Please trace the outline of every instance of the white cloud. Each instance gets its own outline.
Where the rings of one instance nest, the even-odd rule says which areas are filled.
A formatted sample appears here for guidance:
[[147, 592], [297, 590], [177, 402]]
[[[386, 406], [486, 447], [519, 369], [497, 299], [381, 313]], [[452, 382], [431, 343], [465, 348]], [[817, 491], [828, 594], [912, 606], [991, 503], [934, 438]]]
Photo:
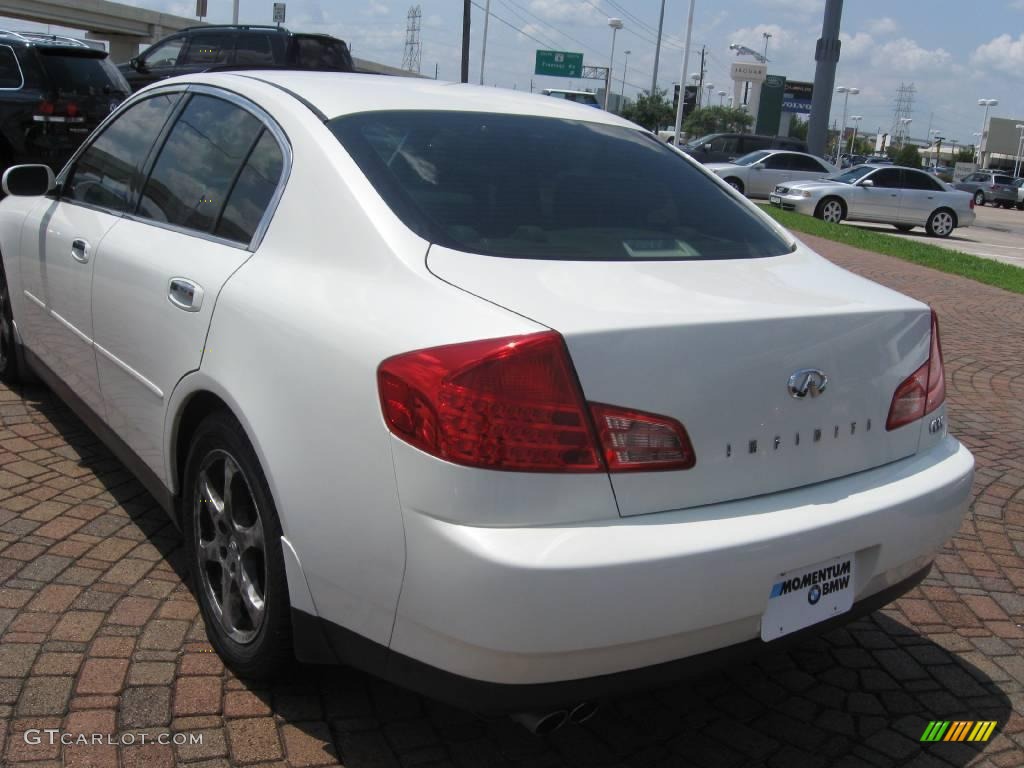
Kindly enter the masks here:
[[953, 60], [952, 55], [943, 48], [927, 49], [922, 47], [915, 41], [908, 38], [899, 38], [887, 42], [875, 48], [872, 57], [876, 66], [892, 72], [907, 73], [938, 73], [940, 69], [951, 67]]
[[821, 15], [824, 7], [824, 0], [754, 0], [757, 5], [771, 8], [772, 11], [787, 14], [793, 16], [802, 16]]
[[874, 39], [870, 34], [864, 33], [858, 33], [851, 35], [842, 32], [840, 36], [841, 44], [841, 60], [856, 59], [863, 58], [871, 49], [875, 43]]
[[607, 17], [599, 13], [595, 7], [580, 0], [530, 0], [529, 10], [547, 21], [570, 21], [574, 23], [593, 24], [607, 24]]
[[383, 3], [376, 0], [371, 0], [363, 12], [365, 15], [374, 16], [385, 16], [390, 14], [390, 8]]
[[986, 70], [996, 69], [1019, 80], [1024, 72], [1024, 33], [1015, 40], [1010, 34], [1003, 34], [980, 46], [974, 51], [971, 57], [971, 64]]
[[886, 35], [894, 33], [899, 29], [899, 25], [895, 20], [890, 17], [881, 17], [871, 21], [868, 25], [869, 31], [876, 35]]

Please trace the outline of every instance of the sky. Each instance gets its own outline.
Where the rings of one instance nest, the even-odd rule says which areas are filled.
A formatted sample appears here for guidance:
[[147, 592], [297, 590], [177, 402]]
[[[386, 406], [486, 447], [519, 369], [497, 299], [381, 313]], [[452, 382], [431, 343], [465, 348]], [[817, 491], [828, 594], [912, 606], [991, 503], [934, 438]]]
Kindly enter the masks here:
[[[1024, 119], [1024, 0], [931, 0], [927, 3], [886, 0], [846, 0], [842, 22], [842, 51], [835, 84], [860, 88], [860, 94], [849, 98], [849, 115], [862, 115], [861, 130], [870, 133], [891, 127], [897, 90], [902, 82], [915, 87], [910, 136], [925, 138], [931, 128], [962, 144], [972, 144], [984, 118], [978, 98], [999, 99], [991, 114]], [[532, 76], [535, 51], [540, 48], [584, 53], [584, 64], [607, 66], [612, 43], [608, 17], [622, 18], [624, 26], [617, 35], [613, 72], [614, 90], [624, 89], [627, 98], [651, 87], [656, 31], [661, 0], [492, 0], [484, 83], [499, 87], [525, 89], [551, 87], [598, 88], [599, 82]], [[286, 25], [293, 30], [327, 32], [349, 41], [355, 56], [401, 66], [410, 5], [421, 5], [421, 72], [452, 81], [459, 78], [462, 2], [455, 0], [288, 0]], [[769, 72], [795, 80], [814, 80], [814, 47], [821, 30], [824, 0], [696, 0], [689, 72], [697, 72], [701, 45], [707, 48], [707, 80], [732, 94], [729, 65], [736, 58], [728, 44], [739, 43], [762, 52], [767, 31]], [[679, 79], [689, 0], [666, 0], [664, 39], [658, 76], [658, 87], [669, 88]], [[478, 82], [485, 0], [473, 0], [470, 80]], [[125, 0], [129, 4], [189, 17], [195, 13], [195, 0]], [[272, 0], [240, 0], [240, 22], [271, 23]], [[208, 0], [210, 22], [230, 22], [232, 0]], [[833, 98], [832, 120], [842, 119], [842, 98]], [[21, 28], [39, 28], [26, 23], [14, 22]]]

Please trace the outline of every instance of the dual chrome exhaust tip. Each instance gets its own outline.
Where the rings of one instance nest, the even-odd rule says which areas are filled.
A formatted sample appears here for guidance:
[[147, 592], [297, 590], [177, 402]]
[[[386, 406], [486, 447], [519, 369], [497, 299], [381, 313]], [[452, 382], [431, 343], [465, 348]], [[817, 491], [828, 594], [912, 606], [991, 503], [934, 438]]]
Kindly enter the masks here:
[[592, 718], [598, 712], [599, 704], [593, 701], [583, 701], [568, 709], [549, 710], [518, 713], [511, 715], [512, 719], [522, 725], [532, 733], [539, 735], [547, 735], [557, 730], [569, 722], [580, 724]]

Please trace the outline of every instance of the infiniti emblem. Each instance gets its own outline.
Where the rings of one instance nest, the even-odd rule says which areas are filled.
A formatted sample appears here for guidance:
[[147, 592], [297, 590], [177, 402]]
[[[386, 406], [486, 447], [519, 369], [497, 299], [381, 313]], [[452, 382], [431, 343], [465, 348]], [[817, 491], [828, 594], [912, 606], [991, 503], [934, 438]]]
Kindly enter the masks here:
[[828, 382], [828, 377], [819, 369], [800, 369], [790, 376], [788, 382], [788, 390], [792, 397], [802, 399], [808, 396], [815, 397], [825, 392]]

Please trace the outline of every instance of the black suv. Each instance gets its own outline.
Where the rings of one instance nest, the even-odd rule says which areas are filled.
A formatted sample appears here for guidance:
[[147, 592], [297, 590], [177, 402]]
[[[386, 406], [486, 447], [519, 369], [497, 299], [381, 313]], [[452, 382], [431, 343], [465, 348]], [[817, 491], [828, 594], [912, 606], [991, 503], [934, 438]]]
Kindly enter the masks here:
[[685, 152], [701, 163], [709, 163], [728, 162], [754, 151], [773, 149], [807, 152], [806, 143], [802, 140], [786, 137], [738, 133], [716, 133], [699, 138], [680, 147]]
[[199, 72], [215, 68], [242, 67], [281, 67], [349, 72], [353, 71], [352, 57], [344, 41], [328, 35], [295, 33], [283, 28], [264, 26], [207, 25], [187, 28], [154, 44], [137, 57], [118, 66], [134, 91], [168, 77]]
[[129, 85], [109, 60], [105, 51], [72, 38], [40, 33], [0, 31], [0, 172], [13, 164], [44, 163], [58, 172], [90, 132], [130, 94]]

